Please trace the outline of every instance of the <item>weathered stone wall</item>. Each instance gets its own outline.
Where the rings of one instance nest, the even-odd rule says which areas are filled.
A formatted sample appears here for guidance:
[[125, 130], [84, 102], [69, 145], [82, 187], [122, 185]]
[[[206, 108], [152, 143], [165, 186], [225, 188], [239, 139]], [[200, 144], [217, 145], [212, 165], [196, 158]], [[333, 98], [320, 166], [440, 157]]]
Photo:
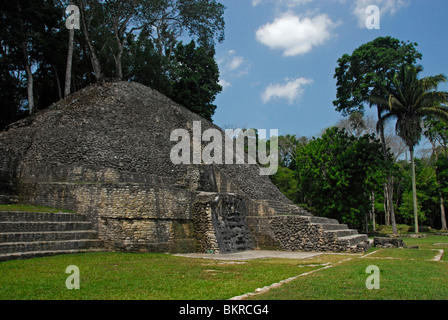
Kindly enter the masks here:
[[247, 212], [247, 208], [243, 198], [234, 194], [212, 193], [208, 193], [202, 192], [197, 195], [193, 207], [193, 218], [195, 229], [196, 238], [198, 243], [198, 252], [206, 252], [211, 250], [216, 253], [229, 253], [251, 249], [254, 247], [252, 238], [246, 222]]
[[[248, 226], [255, 241], [256, 247], [263, 249], [277, 249], [295, 251], [341, 252], [346, 251], [350, 248], [350, 244], [339, 240], [331, 233], [326, 232], [317, 224], [310, 223], [310, 218], [305, 216], [289, 215], [281, 216], [253, 217], [247, 217]], [[353, 252], [357, 252], [358, 248], [352, 248]], [[359, 247], [359, 252], [363, 249]]]
[[44, 206], [66, 209], [86, 214], [97, 230], [100, 237], [109, 249], [129, 251], [156, 251], [160, 252], [169, 251], [195, 251], [195, 247], [192, 226], [191, 205], [195, 194], [184, 189], [180, 189], [167, 186], [125, 183], [70, 183], [66, 182], [32, 183], [22, 183], [20, 196], [21, 202]]

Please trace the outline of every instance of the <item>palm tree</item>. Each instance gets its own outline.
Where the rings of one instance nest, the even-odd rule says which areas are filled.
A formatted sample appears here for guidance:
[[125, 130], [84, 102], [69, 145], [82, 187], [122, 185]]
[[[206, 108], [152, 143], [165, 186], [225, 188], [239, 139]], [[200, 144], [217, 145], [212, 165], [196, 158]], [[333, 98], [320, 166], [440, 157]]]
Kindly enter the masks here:
[[380, 121], [385, 122], [392, 119], [396, 119], [396, 133], [407, 145], [410, 152], [412, 176], [413, 203], [415, 226], [415, 232], [418, 233], [418, 218], [415, 167], [414, 150], [421, 140], [423, 130], [422, 121], [426, 116], [433, 116], [448, 121], [448, 108], [446, 104], [448, 100], [448, 92], [437, 91], [438, 85], [443, 82], [447, 82], [447, 77], [441, 74], [434, 76], [419, 79], [418, 75], [423, 70], [421, 66], [403, 65], [401, 69], [395, 76], [390, 87], [382, 89], [384, 94], [380, 96], [373, 96], [369, 97], [369, 101], [385, 108], [385, 112]]

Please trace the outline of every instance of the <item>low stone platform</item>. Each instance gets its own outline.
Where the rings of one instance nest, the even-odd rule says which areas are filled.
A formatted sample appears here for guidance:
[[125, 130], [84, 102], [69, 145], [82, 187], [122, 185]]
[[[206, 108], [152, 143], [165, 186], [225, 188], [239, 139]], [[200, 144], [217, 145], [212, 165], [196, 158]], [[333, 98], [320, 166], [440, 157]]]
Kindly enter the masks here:
[[[250, 250], [236, 253], [226, 254], [200, 254], [196, 253], [186, 254], [174, 254], [174, 256], [202, 259], [218, 260], [233, 261], [241, 261], [259, 259], [277, 258], [282, 259], [295, 259], [299, 260], [306, 259], [314, 257], [325, 254], [332, 254], [332, 253], [314, 252], [301, 252], [281, 251], [259, 250]], [[335, 254], [342, 254], [346, 255], [351, 253], [334, 253]], [[358, 254], [351, 254], [354, 255], [360, 255]]]

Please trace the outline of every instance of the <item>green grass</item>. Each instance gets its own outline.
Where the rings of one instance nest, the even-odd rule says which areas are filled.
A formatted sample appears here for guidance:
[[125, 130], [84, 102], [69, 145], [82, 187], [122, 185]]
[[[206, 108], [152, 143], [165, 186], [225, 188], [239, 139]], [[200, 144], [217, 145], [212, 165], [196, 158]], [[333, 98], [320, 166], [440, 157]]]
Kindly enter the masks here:
[[[247, 293], [282, 280], [315, 270], [316, 272], [299, 278], [261, 295], [253, 296], [252, 299], [273, 300], [422, 300], [448, 299], [448, 237], [428, 235], [425, 239], [404, 239], [407, 246], [419, 246], [419, 249], [371, 249], [372, 254], [363, 258], [359, 255], [325, 254], [302, 260], [274, 259], [263, 259], [248, 261], [244, 263], [227, 263], [223, 261], [186, 258], [163, 254], [94, 253], [57, 256], [16, 261], [0, 262], [0, 299], [46, 299], [57, 300], [61, 299], [122, 300], [222, 300]], [[68, 290], [64, 284], [68, 276], [64, 271], [68, 265], [77, 265], [80, 271], [80, 290]], [[365, 285], [367, 277], [366, 268], [371, 265], [379, 266], [380, 272], [380, 290], [368, 290]], [[443, 260], [439, 262], [431, 261], [440, 249], [446, 250]], [[326, 264], [335, 264], [332, 268], [322, 269]], [[336, 264], [348, 258], [352, 260]]]
[[69, 213], [73, 213], [72, 211], [60, 209], [46, 207], [29, 205], [23, 204], [3, 204], [1, 205], [0, 206], [0, 212], [10, 211], [27, 212], [34, 212], [55, 213], [60, 212]]
[[[399, 260], [361, 259], [354, 259], [343, 264], [302, 277], [277, 289], [273, 289], [265, 294], [253, 297], [256, 299], [271, 300], [305, 300], [309, 299], [316, 300], [444, 300], [448, 299], [448, 269], [445, 263], [437, 262], [415, 261], [410, 262]], [[380, 290], [367, 290], [366, 285], [367, 276], [366, 270], [369, 265], [376, 265], [380, 271]]]
[[[419, 249], [372, 249], [370, 255], [363, 258], [354, 258], [348, 261], [325, 270], [321, 270], [305, 277], [300, 278], [279, 288], [271, 290], [265, 294], [252, 297], [252, 299], [273, 300], [448, 300], [448, 266], [446, 257], [448, 253], [448, 237], [428, 235], [427, 238], [404, 240], [407, 246], [419, 246]], [[380, 273], [380, 290], [367, 290], [366, 281], [370, 274], [366, 274], [366, 268], [372, 265], [378, 266]], [[430, 261], [438, 254], [434, 249], [443, 249], [447, 253], [441, 262]], [[435, 245], [435, 243], [446, 243], [446, 245]]]
[[[101, 300], [105, 299], [158, 300], [182, 300], [186, 299], [201, 300], [228, 299], [255, 289], [315, 268], [317, 267], [297, 267], [304, 261], [275, 259], [252, 261], [242, 264], [223, 264], [219, 261], [177, 257], [161, 254], [89, 253], [41, 258], [19, 261], [9, 261], [0, 263], [0, 299], [86, 299]], [[80, 271], [80, 290], [68, 290], [64, 284], [69, 274], [64, 273], [68, 265], [77, 265]]]

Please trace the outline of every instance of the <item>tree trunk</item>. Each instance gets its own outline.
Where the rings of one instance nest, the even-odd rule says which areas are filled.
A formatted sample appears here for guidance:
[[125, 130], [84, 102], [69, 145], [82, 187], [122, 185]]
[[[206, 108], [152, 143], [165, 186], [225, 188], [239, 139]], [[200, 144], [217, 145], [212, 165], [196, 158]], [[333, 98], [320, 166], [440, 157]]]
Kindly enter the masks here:
[[58, 95], [60, 101], [63, 97], [62, 96], [62, 91], [60, 82], [59, 75], [57, 68], [55, 66], [53, 67], [55, 72], [56, 83], [58, 94]]
[[88, 51], [91, 62], [95, 77], [97, 82], [103, 79], [104, 78], [101, 69], [101, 64], [98, 57], [96, 53], [96, 51], [90, 38], [89, 33], [88, 27], [86, 21], [85, 14], [85, 10], [84, 6], [81, 6], [80, 11], [80, 18], [82, 27], [82, 31], [86, 42], [87, 43]]
[[375, 191], [372, 191], [371, 198], [371, 217], [373, 228], [372, 226], [373, 232], [376, 232], [376, 226], [375, 209]]
[[[392, 225], [392, 230], [394, 234], [398, 233], [395, 216], [394, 210], [393, 195], [393, 179], [389, 171], [387, 174], [387, 183], [385, 195], [387, 197], [386, 224], [388, 223], [388, 219], [390, 218]], [[383, 153], [384, 159], [387, 163], [388, 157], [388, 152], [385, 139], [384, 129], [384, 125], [381, 119], [381, 110], [377, 106], [379, 127], [380, 139], [382, 146]]]
[[26, 67], [27, 83], [28, 81], [27, 88], [28, 103], [29, 109], [29, 115], [30, 115], [34, 114], [35, 108], [34, 104], [33, 85], [33, 77], [30, 64], [29, 63], [28, 59], [26, 59], [26, 64], [25, 69]]
[[387, 182], [383, 184], [384, 192], [384, 201], [385, 219], [385, 224], [386, 226], [390, 226], [390, 214], [388, 202], [389, 202], [388, 191]]
[[[29, 115], [32, 115], [34, 112], [34, 106], [33, 83], [33, 78], [30, 61], [28, 56], [28, 52], [26, 35], [26, 31], [24, 23], [20, 17], [19, 19], [20, 25], [22, 30], [25, 34], [25, 40], [24, 38], [21, 44], [22, 48], [23, 59], [24, 57], [25, 70], [27, 78], [27, 94], [29, 110]], [[17, 3], [18, 8], [19, 16], [21, 16], [22, 12], [22, 8], [21, 7], [20, 2]]]
[[123, 47], [121, 47], [117, 56], [116, 67], [117, 74], [117, 78], [118, 80], [122, 80], [123, 78], [122, 65], [122, 61]]
[[88, 38], [85, 40], [88, 41], [88, 45], [90, 58], [96, 81], [98, 82], [104, 78], [101, 69], [101, 64], [96, 54], [96, 52], [93, 46], [90, 42], [90, 40], [87, 40]]
[[418, 209], [416, 183], [415, 162], [414, 155], [414, 151], [413, 147], [410, 147], [411, 168], [412, 172], [412, 183], [413, 203], [414, 217], [415, 229], [415, 233], [418, 234], [419, 233], [418, 218]]
[[71, 92], [71, 88], [72, 68], [73, 46], [74, 46], [74, 28], [73, 28], [69, 30], [69, 42], [67, 60], [67, 66], [66, 71], [65, 82], [64, 97], [67, 97]]
[[448, 229], [447, 226], [445, 212], [444, 204], [444, 200], [443, 196], [440, 197], [441, 209], [441, 218], [442, 226], [442, 230], [446, 230]]
[[392, 230], [394, 234], [397, 234], [398, 232], [395, 215], [394, 209], [393, 196], [393, 176], [392, 178], [389, 174], [388, 177], [388, 188], [389, 206], [390, 216], [391, 220]]

